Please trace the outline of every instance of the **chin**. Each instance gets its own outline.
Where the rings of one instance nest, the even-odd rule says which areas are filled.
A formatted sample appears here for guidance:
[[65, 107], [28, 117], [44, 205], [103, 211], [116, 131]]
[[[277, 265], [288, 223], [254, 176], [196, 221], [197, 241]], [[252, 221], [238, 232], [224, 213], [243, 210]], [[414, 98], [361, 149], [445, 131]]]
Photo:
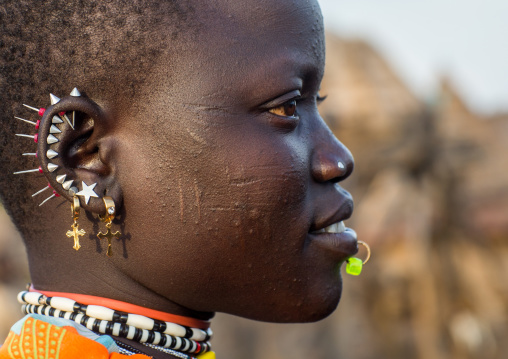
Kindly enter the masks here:
[[321, 320], [332, 314], [337, 308], [341, 299], [342, 289], [342, 281], [341, 285], [336, 287], [324, 294], [318, 296], [314, 295], [305, 299], [303, 303], [294, 307], [291, 314], [284, 321], [280, 320], [279, 322], [290, 323], [309, 323]]
[[278, 323], [309, 323], [319, 321], [327, 317], [335, 311], [340, 301], [342, 290], [342, 280], [333, 286], [325, 289], [321, 288], [309, 291], [304, 295], [290, 295], [283, 298], [271, 298], [263, 304], [262, 309], [260, 305], [255, 308], [248, 308], [248, 311], [237, 312], [232, 314], [259, 321]]

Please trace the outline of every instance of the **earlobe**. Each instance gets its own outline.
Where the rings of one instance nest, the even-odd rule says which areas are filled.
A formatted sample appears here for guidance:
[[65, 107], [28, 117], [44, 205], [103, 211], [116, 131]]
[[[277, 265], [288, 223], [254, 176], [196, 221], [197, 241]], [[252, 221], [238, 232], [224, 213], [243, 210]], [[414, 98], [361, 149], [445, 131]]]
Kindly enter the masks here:
[[72, 201], [75, 194], [79, 197], [82, 208], [93, 213], [104, 214], [105, 210], [103, 197], [108, 196], [113, 199], [117, 207], [121, 206], [122, 198], [120, 186], [116, 180], [113, 160], [110, 154], [113, 150], [114, 142], [109, 134], [110, 127], [107, 115], [100, 106], [86, 96], [80, 94], [75, 88], [69, 96], [61, 99], [51, 94], [51, 106], [46, 109], [40, 123], [37, 141], [37, 154], [42, 172], [47, 178], [50, 186], [54, 189], [54, 193]]

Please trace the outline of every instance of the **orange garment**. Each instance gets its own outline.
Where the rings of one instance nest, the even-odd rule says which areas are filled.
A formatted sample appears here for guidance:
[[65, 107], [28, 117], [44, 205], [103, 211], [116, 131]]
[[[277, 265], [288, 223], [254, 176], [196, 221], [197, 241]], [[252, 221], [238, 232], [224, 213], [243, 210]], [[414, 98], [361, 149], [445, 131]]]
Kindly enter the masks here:
[[34, 318], [28, 317], [22, 325], [20, 333], [10, 332], [3, 346], [0, 347], [0, 359], [74, 359], [78, 358], [87, 359], [150, 359], [150, 357], [142, 354], [137, 354], [129, 356], [117, 353], [109, 353], [107, 348], [100, 343], [80, 335], [74, 327], [68, 326], [61, 327]]

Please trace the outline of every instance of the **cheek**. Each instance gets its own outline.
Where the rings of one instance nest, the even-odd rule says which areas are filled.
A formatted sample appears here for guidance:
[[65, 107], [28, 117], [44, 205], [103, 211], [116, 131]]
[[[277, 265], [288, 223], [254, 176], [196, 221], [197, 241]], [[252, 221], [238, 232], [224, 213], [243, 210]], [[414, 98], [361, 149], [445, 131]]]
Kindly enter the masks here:
[[197, 228], [207, 227], [207, 235], [214, 231], [217, 235], [234, 244], [246, 247], [251, 243], [260, 246], [264, 243], [268, 244], [281, 239], [281, 232], [290, 232], [294, 236], [296, 231], [303, 233], [302, 227], [307, 231], [310, 219], [307, 200], [308, 176], [306, 162], [289, 144], [278, 141], [270, 141], [270, 137], [258, 137], [252, 136], [238, 141], [231, 141], [223, 146], [219, 145], [208, 153], [194, 159], [198, 170], [190, 174], [187, 180], [193, 183], [195, 194], [199, 196], [201, 217], [198, 221], [193, 220]]

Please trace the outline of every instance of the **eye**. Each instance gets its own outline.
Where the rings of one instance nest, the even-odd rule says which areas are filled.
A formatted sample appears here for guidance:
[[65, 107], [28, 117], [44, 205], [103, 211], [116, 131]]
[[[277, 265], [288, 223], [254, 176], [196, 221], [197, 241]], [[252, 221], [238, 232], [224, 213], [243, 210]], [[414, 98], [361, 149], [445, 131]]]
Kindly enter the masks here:
[[288, 117], [296, 117], [296, 105], [297, 103], [295, 99], [287, 101], [283, 104], [276, 107], [274, 107], [268, 110], [271, 113], [279, 116]]

